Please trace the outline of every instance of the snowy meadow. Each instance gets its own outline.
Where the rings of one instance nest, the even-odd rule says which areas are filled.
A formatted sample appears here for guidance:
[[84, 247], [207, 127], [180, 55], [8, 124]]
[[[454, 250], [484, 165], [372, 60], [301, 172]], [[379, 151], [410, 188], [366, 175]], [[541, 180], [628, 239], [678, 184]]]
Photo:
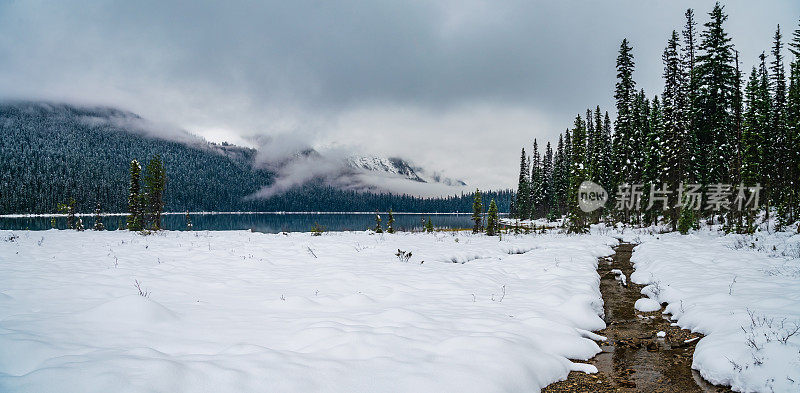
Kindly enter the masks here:
[[647, 285], [642, 291], [647, 297], [668, 305], [665, 309], [680, 327], [707, 335], [697, 343], [692, 366], [707, 380], [715, 384], [729, 385], [737, 392], [800, 392], [800, 235], [794, 232], [758, 232], [754, 235], [723, 235], [715, 231], [703, 230], [685, 236], [677, 233], [635, 236], [630, 240], [640, 242], [631, 258], [636, 272], [630, 277], [633, 282]]
[[587, 360], [600, 351], [594, 331], [605, 327], [596, 258], [611, 254], [618, 239], [605, 235], [566, 236], [557, 234], [490, 237], [455, 232], [379, 234], [364, 232], [265, 234], [246, 231], [196, 232], [160, 232], [147, 236], [127, 231], [83, 232], [50, 230], [40, 232], [0, 230], [0, 390], [20, 392], [63, 391], [67, 392], [234, 391], [446, 391], [471, 392], [534, 391], [566, 376], [570, 370], [594, 372], [594, 366], [569, 360]]

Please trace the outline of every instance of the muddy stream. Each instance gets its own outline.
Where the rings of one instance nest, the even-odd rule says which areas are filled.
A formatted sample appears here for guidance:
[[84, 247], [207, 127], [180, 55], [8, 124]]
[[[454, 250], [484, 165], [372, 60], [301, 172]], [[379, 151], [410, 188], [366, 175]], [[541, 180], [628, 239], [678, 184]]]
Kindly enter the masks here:
[[[662, 315], [661, 310], [654, 312], [641, 312], [634, 309], [635, 301], [644, 296], [639, 293], [643, 286], [627, 282], [626, 286], [612, 270], [619, 269], [628, 278], [633, 270], [630, 260], [634, 245], [623, 243], [615, 248], [616, 253], [612, 257], [599, 258], [598, 269], [601, 279], [600, 287], [604, 302], [606, 329], [596, 332], [608, 339], [600, 344], [602, 351], [588, 362], [598, 367], [598, 374], [587, 374], [579, 372], [571, 372], [567, 380], [555, 383], [545, 388], [545, 392], [730, 392], [730, 388], [711, 385], [702, 379], [698, 372], [691, 369], [694, 346], [702, 335], [690, 332], [671, 325], [668, 315]], [[659, 337], [658, 332], [664, 332], [663, 337]]]

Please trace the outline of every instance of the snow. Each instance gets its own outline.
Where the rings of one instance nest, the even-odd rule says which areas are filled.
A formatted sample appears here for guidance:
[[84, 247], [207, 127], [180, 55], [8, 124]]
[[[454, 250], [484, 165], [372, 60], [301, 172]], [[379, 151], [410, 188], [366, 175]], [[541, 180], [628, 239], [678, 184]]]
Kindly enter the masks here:
[[660, 310], [661, 308], [660, 304], [656, 301], [652, 299], [648, 298], [640, 298], [635, 302], [634, 307], [637, 310], [643, 312], [651, 312]]
[[715, 232], [704, 230], [688, 235], [676, 234], [643, 235], [639, 238], [643, 243], [635, 247], [632, 259], [635, 269], [631, 277], [632, 282], [648, 285], [641, 292], [656, 301], [669, 303], [666, 310], [680, 327], [704, 334], [697, 344], [692, 367], [711, 383], [730, 385], [735, 391], [756, 392], [800, 392], [800, 333], [794, 333], [800, 325], [800, 259], [795, 254], [800, 244], [800, 235], [785, 233], [768, 234], [760, 232], [753, 236], [730, 235], [721, 236]]
[[660, 338], [662, 338], [666, 337], [666, 332], [662, 331], [658, 331], [660, 332], [657, 332], [656, 336]]
[[[126, 231], [84, 232], [50, 230], [41, 232], [0, 231], [0, 391], [131, 392], [319, 391], [323, 392], [438, 391], [481, 392], [533, 391], [566, 377], [569, 371], [597, 372], [593, 366], [568, 360], [587, 360], [600, 351], [596, 341], [604, 338], [590, 332], [604, 328], [596, 258], [611, 254], [616, 239], [606, 236], [527, 235], [495, 237], [457, 233], [447, 234], [343, 232], [312, 236], [308, 233], [264, 234], [241, 231], [219, 232], [165, 232], [144, 236]], [[397, 260], [397, 249], [414, 253], [408, 263]]]
[[613, 269], [612, 268], [611, 273], [615, 275], [615, 279], [619, 281], [620, 281], [623, 286], [627, 286], [627, 276], [619, 269]]

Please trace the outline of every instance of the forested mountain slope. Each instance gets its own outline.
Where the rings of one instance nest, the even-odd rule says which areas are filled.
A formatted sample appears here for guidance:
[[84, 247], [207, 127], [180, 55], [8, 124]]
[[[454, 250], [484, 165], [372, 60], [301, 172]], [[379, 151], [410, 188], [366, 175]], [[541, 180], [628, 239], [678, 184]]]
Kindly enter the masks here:
[[256, 151], [237, 147], [211, 145], [199, 139], [194, 140], [188, 133], [174, 135], [182, 141], [148, 137], [145, 123], [137, 115], [110, 108], [87, 108], [65, 105], [38, 103], [3, 103], [0, 107], [0, 212], [29, 213], [53, 212], [57, 204], [71, 197], [75, 198], [81, 211], [93, 210], [98, 201], [106, 211], [125, 211], [127, 202], [128, 174], [130, 161], [135, 158], [144, 164], [153, 154], [160, 154], [165, 162], [168, 177], [165, 201], [167, 210], [236, 210], [241, 207], [241, 199], [270, 181], [271, 174], [265, 171], [251, 169], [250, 162]]
[[[74, 197], [81, 212], [91, 212], [99, 202], [104, 212], [126, 212], [130, 161], [137, 158], [144, 166], [149, 158], [156, 154], [162, 155], [167, 172], [165, 211], [384, 211], [392, 208], [397, 211], [436, 212], [470, 212], [472, 195], [461, 195], [444, 198], [422, 198], [411, 196], [341, 190], [317, 180], [267, 199], [247, 199], [254, 193], [274, 180], [274, 174], [268, 170], [253, 168], [256, 150], [234, 146], [209, 143], [182, 130], [171, 130], [149, 123], [132, 113], [106, 107], [80, 107], [71, 105], [36, 102], [0, 102], [0, 214], [19, 213], [54, 213], [58, 203]], [[486, 194], [487, 198], [496, 198], [501, 211], [507, 211], [511, 192]]]

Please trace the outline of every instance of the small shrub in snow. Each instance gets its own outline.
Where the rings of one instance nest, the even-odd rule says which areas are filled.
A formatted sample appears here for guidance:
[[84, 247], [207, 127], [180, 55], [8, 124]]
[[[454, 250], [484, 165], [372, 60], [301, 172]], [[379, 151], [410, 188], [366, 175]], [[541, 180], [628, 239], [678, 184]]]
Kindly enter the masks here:
[[403, 262], [408, 262], [412, 256], [412, 254], [409, 250], [408, 252], [398, 249], [396, 254], [395, 254], [398, 259]]
[[491, 299], [493, 301], [502, 302], [506, 294], [506, 286], [504, 283], [501, 288], [501, 293], [496, 301], [495, 296], [495, 294], [492, 294]]
[[685, 235], [688, 234], [689, 230], [697, 227], [698, 224], [695, 215], [695, 211], [689, 207], [685, 202], [681, 211], [678, 223], [678, 229], [680, 233]]
[[315, 222], [313, 228], [312, 226], [311, 232], [312, 236], [320, 236], [327, 230], [316, 222]]
[[140, 282], [137, 281], [139, 280], [135, 280], [135, 284], [133, 285], [137, 288], [138, 292], [138, 296], [139, 295], [148, 299], [150, 292], [146, 290], [142, 290]]

